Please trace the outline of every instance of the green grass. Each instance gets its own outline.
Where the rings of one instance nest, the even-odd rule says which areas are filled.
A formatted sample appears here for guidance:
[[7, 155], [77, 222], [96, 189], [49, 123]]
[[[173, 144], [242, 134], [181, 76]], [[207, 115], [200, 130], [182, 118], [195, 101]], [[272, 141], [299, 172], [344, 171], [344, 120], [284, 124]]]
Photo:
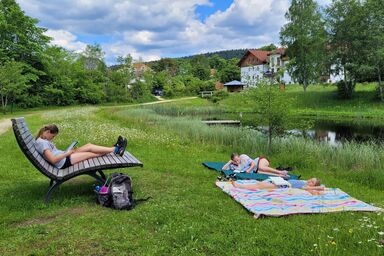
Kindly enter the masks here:
[[[50, 207], [43, 205], [43, 199], [48, 187], [48, 179], [39, 173], [26, 159], [18, 147], [11, 131], [0, 136], [0, 171], [2, 175], [0, 182], [0, 213], [2, 236], [0, 240], [0, 255], [238, 255], [382, 255], [383, 251], [376, 243], [384, 237], [377, 233], [384, 230], [384, 214], [374, 213], [341, 213], [301, 215], [278, 218], [255, 219], [243, 208], [214, 185], [217, 174], [202, 167], [201, 161], [225, 161], [232, 150], [253, 154], [265, 153], [265, 140], [258, 132], [229, 128], [204, 126], [196, 119], [189, 117], [174, 117], [159, 115], [153, 109], [107, 108], [89, 107], [70, 110], [59, 110], [25, 117], [34, 134], [43, 123], [57, 123], [61, 131], [55, 142], [60, 147], [64, 147], [75, 137], [82, 143], [90, 142], [108, 145], [113, 144], [118, 134], [126, 135], [129, 140], [129, 151], [144, 163], [144, 167], [120, 170], [133, 176], [135, 196], [139, 198], [151, 196], [151, 200], [141, 204], [131, 211], [117, 211], [97, 206], [92, 190], [93, 180], [87, 177], [78, 177], [66, 183], [54, 194]], [[361, 200], [384, 207], [382, 167], [384, 150], [381, 146], [346, 144], [343, 148], [333, 149], [326, 145], [295, 138], [276, 140], [272, 155], [268, 155], [273, 165], [286, 164], [294, 166], [306, 178], [317, 176], [329, 187], [338, 187]], [[171, 103], [188, 108], [207, 103], [197, 99], [183, 103]]]
[[[300, 117], [305, 116], [310, 117], [314, 116], [332, 118], [354, 118], [358, 117], [373, 118], [384, 118], [384, 104], [381, 102], [375, 99], [375, 92], [376, 84], [357, 84], [355, 93], [353, 99], [349, 100], [341, 100], [337, 98], [336, 87], [330, 85], [326, 86], [322, 85], [312, 85], [308, 87], [307, 92], [304, 92], [301, 86], [297, 85], [287, 85], [284, 92], [286, 99], [292, 101], [292, 105], [287, 112], [291, 115]], [[231, 94], [231, 96], [221, 102], [220, 101], [220, 106], [228, 111], [237, 112], [248, 112], [253, 110], [248, 105], [244, 103], [244, 97], [242, 93]]]

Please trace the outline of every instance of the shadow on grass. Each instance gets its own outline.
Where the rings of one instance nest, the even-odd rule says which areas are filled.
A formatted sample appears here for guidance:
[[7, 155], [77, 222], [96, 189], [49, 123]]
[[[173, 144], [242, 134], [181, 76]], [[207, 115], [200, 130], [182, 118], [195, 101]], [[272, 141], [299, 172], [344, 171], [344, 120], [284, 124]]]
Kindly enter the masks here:
[[50, 207], [50, 206], [74, 204], [81, 202], [94, 202], [93, 184], [98, 184], [96, 181], [91, 179], [76, 178], [60, 185], [58, 189], [51, 194], [50, 204], [46, 207], [44, 200], [49, 188], [49, 180], [43, 181], [30, 181], [16, 182], [9, 185], [7, 189], [3, 193], [2, 206], [6, 208], [10, 211], [18, 210], [25, 211], [29, 211], [33, 209], [42, 209]]

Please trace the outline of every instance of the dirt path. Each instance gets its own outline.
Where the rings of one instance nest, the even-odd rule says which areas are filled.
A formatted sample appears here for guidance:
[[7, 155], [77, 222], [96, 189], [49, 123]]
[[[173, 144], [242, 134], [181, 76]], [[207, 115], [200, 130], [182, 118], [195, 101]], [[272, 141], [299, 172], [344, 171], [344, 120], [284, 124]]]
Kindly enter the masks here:
[[2, 119], [4, 120], [0, 120], [0, 135], [6, 132], [12, 125], [11, 120], [9, 119]]

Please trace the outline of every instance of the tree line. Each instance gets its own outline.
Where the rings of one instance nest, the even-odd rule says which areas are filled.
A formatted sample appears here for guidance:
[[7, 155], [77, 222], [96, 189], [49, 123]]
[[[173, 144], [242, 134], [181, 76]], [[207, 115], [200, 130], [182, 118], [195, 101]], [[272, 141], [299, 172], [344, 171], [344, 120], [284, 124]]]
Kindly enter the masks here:
[[384, 90], [382, 80], [384, 72], [384, 0], [334, 0], [325, 8], [321, 9], [314, 0], [292, 0], [291, 6], [286, 14], [287, 24], [282, 27], [280, 34], [281, 44], [287, 48], [287, 53], [290, 58], [288, 69], [294, 79], [302, 85], [305, 91], [309, 84], [317, 82], [322, 76], [330, 74], [338, 74], [342, 79], [337, 85], [340, 98], [352, 98], [356, 82], [366, 81], [378, 81], [377, 95], [384, 102]]
[[162, 90], [166, 96], [189, 95], [195, 95], [203, 90], [213, 90], [217, 80], [227, 82], [235, 79], [240, 80], [240, 72], [237, 67], [238, 58], [225, 59], [216, 54], [210, 57], [199, 55], [188, 58], [181, 58], [175, 59], [165, 58], [155, 62], [146, 64], [151, 68], [138, 76], [134, 73], [133, 62], [131, 55], [117, 57], [117, 65], [109, 67], [105, 63], [103, 50], [99, 44], [87, 45], [83, 52], [76, 53], [51, 44], [51, 38], [45, 35], [46, 29], [37, 26], [38, 20], [25, 15], [15, 0], [1, 0], [0, 5], [0, 89], [1, 107], [4, 112], [16, 106], [20, 108], [27, 108], [53, 105], [58, 106], [77, 104], [94, 104], [114, 102], [119, 103], [150, 100], [153, 90]]

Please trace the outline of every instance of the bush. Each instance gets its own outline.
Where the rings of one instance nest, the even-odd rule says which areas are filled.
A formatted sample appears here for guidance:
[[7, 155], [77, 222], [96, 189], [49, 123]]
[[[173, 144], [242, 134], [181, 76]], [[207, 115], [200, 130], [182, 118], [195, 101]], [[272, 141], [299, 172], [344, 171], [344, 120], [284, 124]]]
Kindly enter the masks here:
[[228, 97], [229, 95], [229, 93], [227, 91], [223, 90], [218, 90], [220, 91], [215, 91], [211, 97], [209, 97], [209, 100], [213, 102], [214, 103], [216, 103]]
[[346, 82], [347, 81], [341, 81], [336, 83], [337, 89], [337, 93], [339, 98], [342, 99], [350, 99], [352, 98], [355, 87], [355, 83], [354, 83], [350, 81]]
[[377, 86], [375, 94], [375, 98], [376, 98], [382, 101], [383, 103], [384, 101], [384, 87], [379, 85], [380, 86]]

